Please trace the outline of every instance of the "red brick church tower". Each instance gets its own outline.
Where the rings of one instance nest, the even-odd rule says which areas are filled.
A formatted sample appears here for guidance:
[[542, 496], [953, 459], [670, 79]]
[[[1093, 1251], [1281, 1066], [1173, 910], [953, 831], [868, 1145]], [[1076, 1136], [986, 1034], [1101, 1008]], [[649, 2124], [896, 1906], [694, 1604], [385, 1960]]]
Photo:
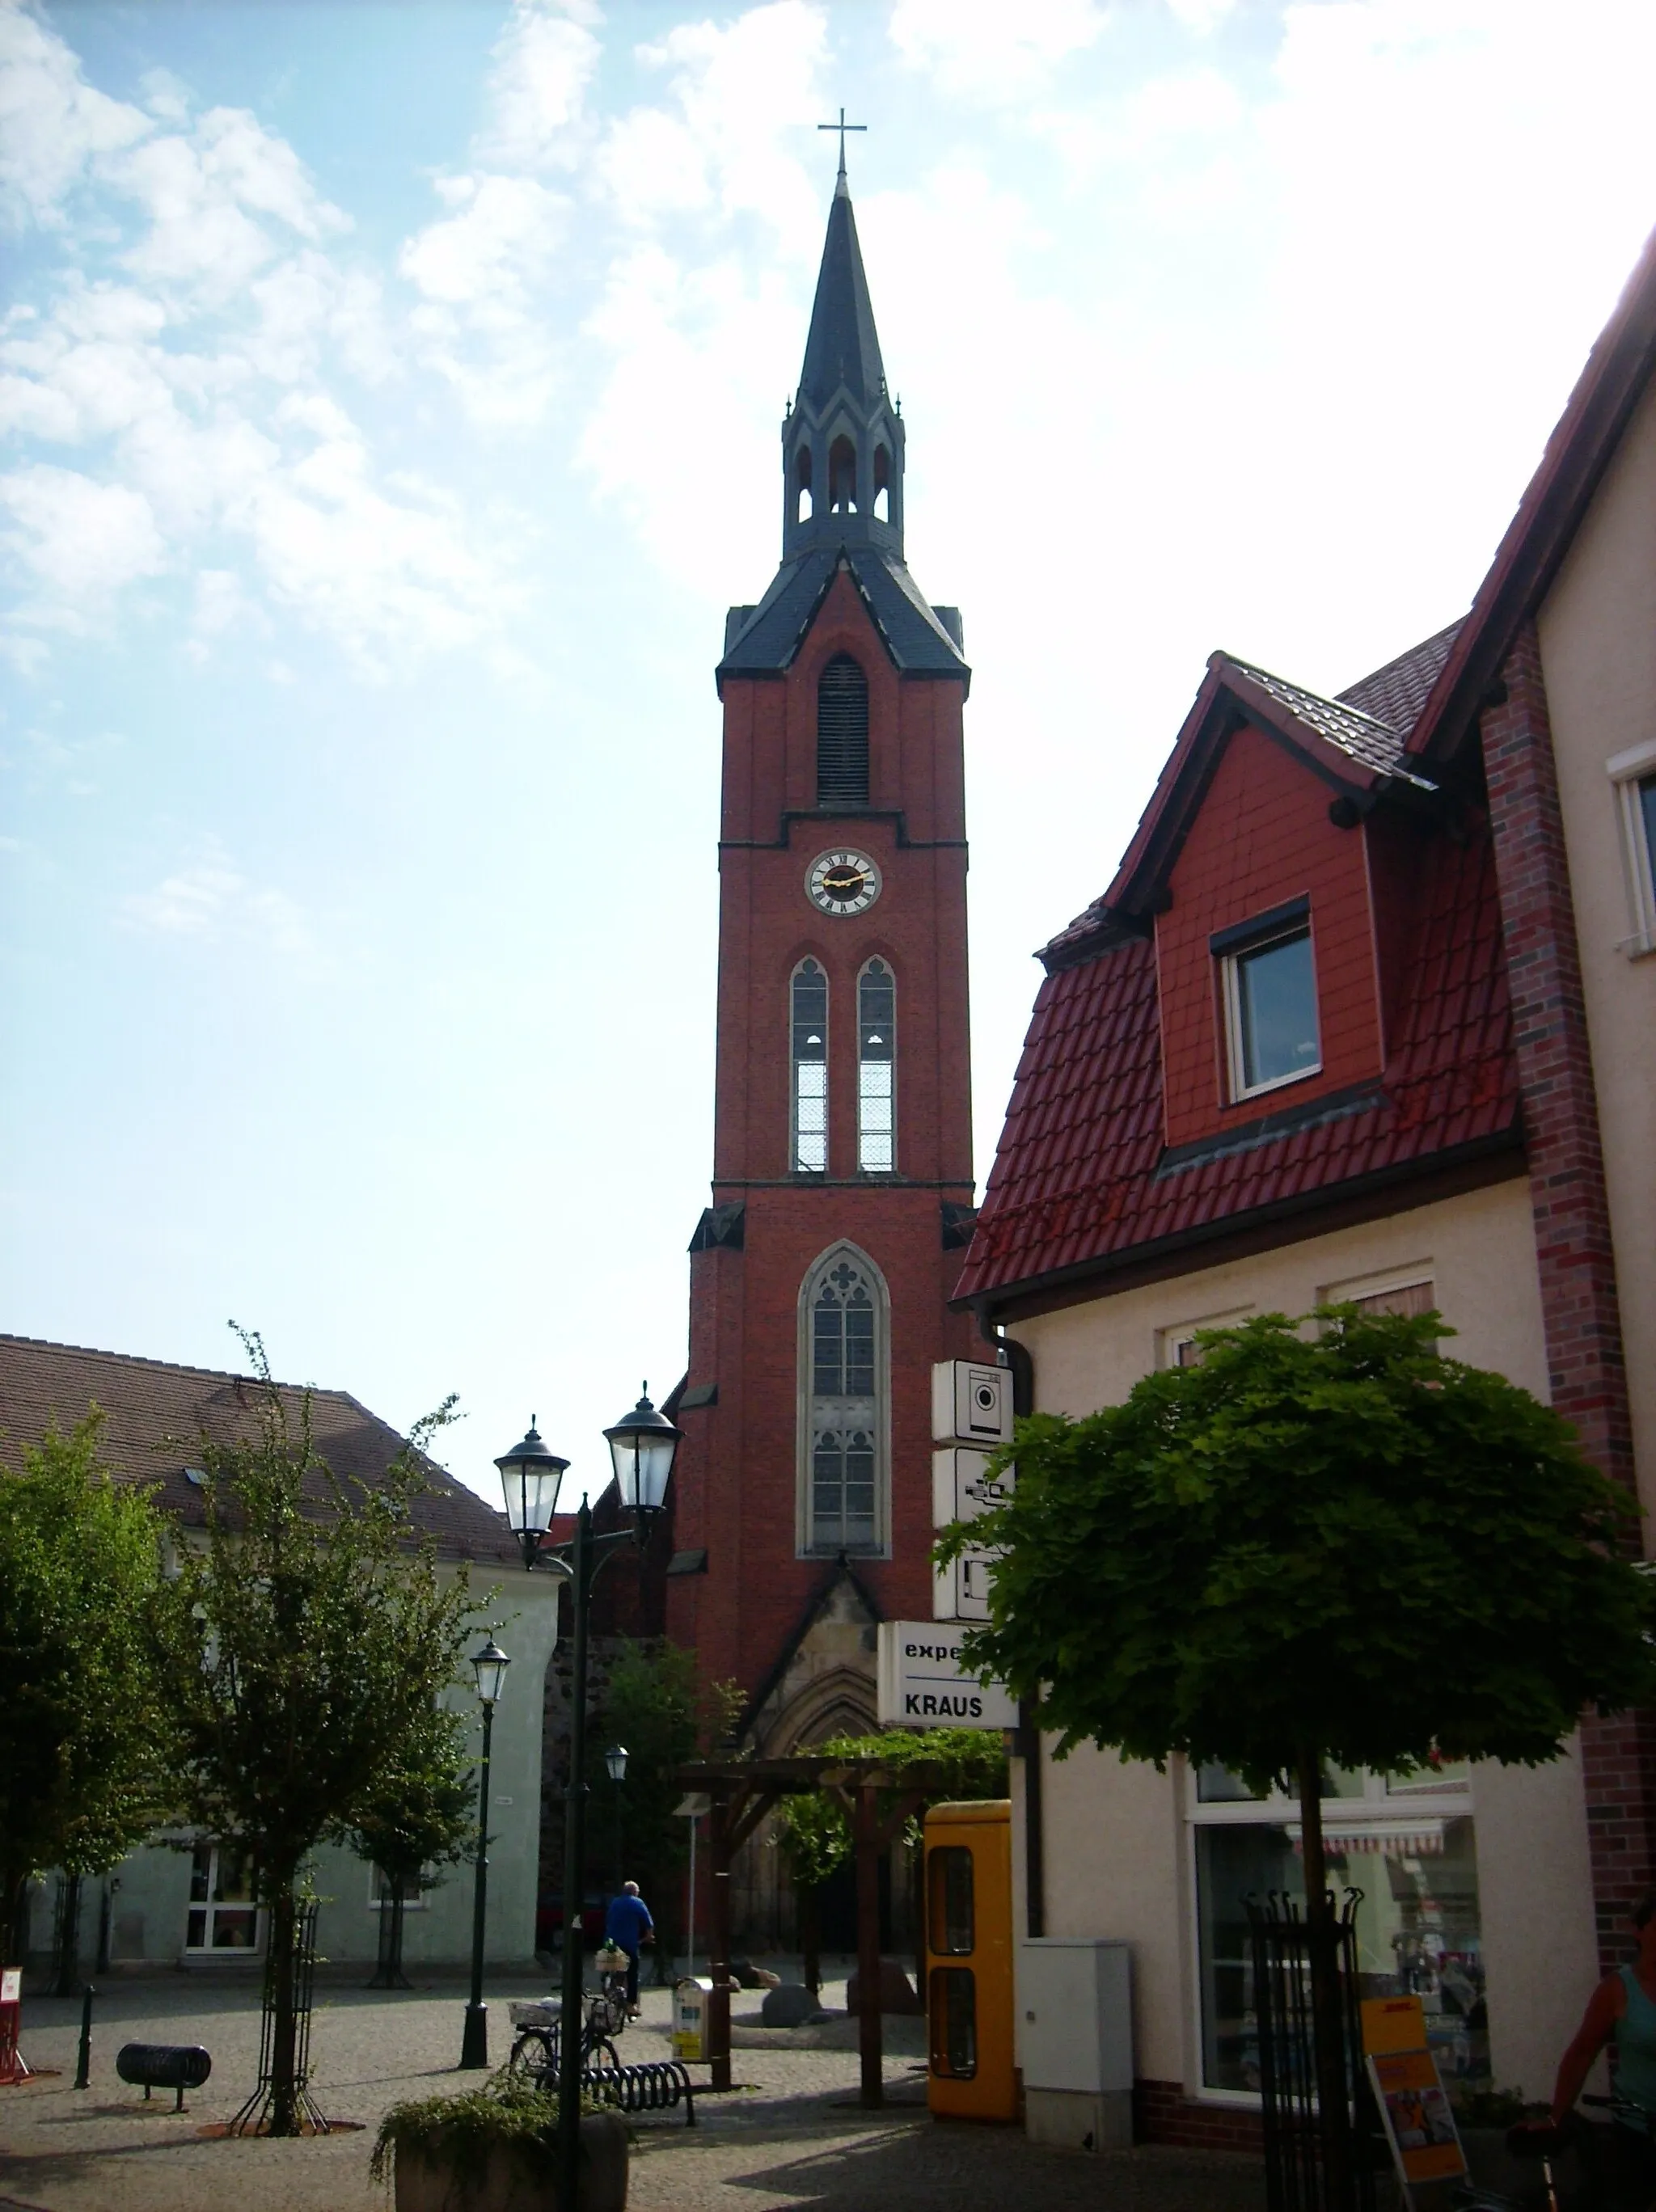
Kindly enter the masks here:
[[931, 1614], [930, 1366], [971, 1350], [970, 1324], [946, 1306], [972, 1218], [962, 714], [969, 682], [958, 611], [929, 606], [903, 561], [904, 424], [887, 388], [842, 157], [797, 394], [782, 427], [783, 559], [762, 600], [730, 610], [717, 681], [724, 713], [717, 1068], [712, 1200], [691, 1241], [689, 1374], [672, 1407], [685, 1435], [675, 1474], [667, 1631], [697, 1650], [703, 1680], [735, 1678], [747, 1695], [744, 1741], [781, 1752], [874, 1723], [874, 1622]]

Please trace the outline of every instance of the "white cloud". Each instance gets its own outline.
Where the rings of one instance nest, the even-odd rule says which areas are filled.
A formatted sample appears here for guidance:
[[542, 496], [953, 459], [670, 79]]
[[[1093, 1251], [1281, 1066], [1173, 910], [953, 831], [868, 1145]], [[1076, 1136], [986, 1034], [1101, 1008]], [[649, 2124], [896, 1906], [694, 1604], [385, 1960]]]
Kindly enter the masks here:
[[533, 0], [514, 0], [508, 23], [494, 50], [495, 67], [490, 78], [490, 118], [478, 143], [481, 158], [508, 169], [571, 167], [581, 151], [582, 103], [601, 52], [589, 25], [600, 20], [597, 8], [587, 4], [546, 7]]
[[81, 627], [82, 611], [138, 578], [157, 574], [166, 566], [166, 550], [149, 502], [141, 493], [120, 484], [98, 483], [79, 472], [37, 463], [0, 477], [0, 504], [13, 520], [5, 539], [10, 550], [33, 581], [37, 595], [28, 606], [33, 620]]
[[301, 908], [283, 891], [251, 884], [215, 842], [204, 860], [172, 873], [149, 890], [128, 894], [118, 902], [117, 915], [124, 927], [137, 933], [175, 940], [213, 941], [234, 934], [253, 940], [283, 956], [307, 955], [315, 950], [314, 934]]
[[[37, 148], [27, 136], [10, 180], [14, 204], [46, 221], [76, 180], [87, 196], [76, 258], [0, 324], [0, 426], [38, 449], [0, 482], [12, 573], [24, 589], [15, 618], [28, 631], [82, 630], [103, 620], [123, 586], [165, 572], [201, 573], [186, 652], [204, 653], [234, 574], [242, 600], [264, 596], [338, 641], [378, 675], [411, 664], [426, 652], [475, 644], [493, 652], [513, 595], [494, 564], [498, 518], [478, 532], [459, 503], [383, 474], [350, 398], [351, 378], [381, 387], [405, 371], [374, 270], [339, 257], [349, 220], [319, 194], [292, 147], [245, 110], [216, 107], [194, 120], [177, 87], [147, 83], [150, 115], [91, 92], [70, 50], [46, 24], [0, 3], [0, 115], [48, 107], [58, 137]], [[551, 196], [531, 180], [501, 180], [501, 189], [473, 197], [465, 234], [428, 239], [422, 273], [463, 295], [476, 323], [511, 340], [520, 386], [547, 376], [544, 341], [523, 339], [525, 283], [545, 264]], [[426, 303], [440, 317], [461, 312], [441, 299]]]
[[1197, 37], [1207, 37], [1233, 15], [1238, 0], [1166, 0], [1169, 10], [1184, 28]]
[[1105, 27], [1106, 12], [1097, 0], [894, 0], [887, 34], [904, 64], [926, 76], [944, 97], [988, 106], [1009, 106], [1048, 86], [1059, 64], [1093, 45]]
[[15, 4], [0, 6], [0, 192], [15, 214], [45, 224], [60, 219], [60, 202], [81, 179], [89, 162], [140, 140], [153, 127], [148, 116], [87, 86], [76, 56], [31, 10]]

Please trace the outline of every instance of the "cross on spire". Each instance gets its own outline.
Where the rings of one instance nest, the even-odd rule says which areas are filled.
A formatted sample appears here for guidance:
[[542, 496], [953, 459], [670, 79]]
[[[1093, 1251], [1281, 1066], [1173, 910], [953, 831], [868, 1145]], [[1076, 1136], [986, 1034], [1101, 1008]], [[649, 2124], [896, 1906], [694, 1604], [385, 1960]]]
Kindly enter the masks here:
[[839, 151], [838, 178], [844, 179], [846, 175], [845, 152], [845, 136], [848, 131], [866, 131], [869, 126], [862, 125], [849, 125], [845, 119], [845, 108], [841, 106], [838, 121], [821, 124], [817, 126], [819, 131], [837, 131], [839, 137]]

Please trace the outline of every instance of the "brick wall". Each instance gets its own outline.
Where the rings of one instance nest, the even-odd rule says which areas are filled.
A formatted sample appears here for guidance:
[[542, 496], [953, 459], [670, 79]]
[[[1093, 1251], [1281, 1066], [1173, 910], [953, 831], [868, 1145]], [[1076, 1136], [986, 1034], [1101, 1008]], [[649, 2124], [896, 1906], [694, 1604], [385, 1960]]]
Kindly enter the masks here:
[[[1533, 1212], [1552, 1402], [1576, 1427], [1586, 1451], [1604, 1473], [1635, 1493], [1632, 1437], [1610, 1221], [1574, 911], [1544, 684], [1534, 626], [1525, 625], [1503, 667], [1504, 700], [1484, 709], [1482, 729], [1529, 1157]], [[1628, 1910], [1656, 1881], [1656, 1716], [1584, 1717], [1582, 1752], [1600, 1955], [1607, 1972], [1626, 1955]]]
[[[1166, 1143], [1179, 1145], [1379, 1075], [1382, 1056], [1374, 942], [1363, 837], [1329, 822], [1330, 787], [1265, 733], [1247, 725], [1230, 739], [1172, 873], [1172, 903], [1156, 924]], [[1223, 1024], [1209, 935], [1308, 893], [1319, 1015], [1322, 1072], [1269, 1093], [1229, 1103]]]
[[1201, 2103], [1187, 2099], [1179, 2083], [1141, 2078], [1134, 2084], [1134, 2136], [1136, 2142], [1263, 2154], [1263, 2122], [1258, 2111]]

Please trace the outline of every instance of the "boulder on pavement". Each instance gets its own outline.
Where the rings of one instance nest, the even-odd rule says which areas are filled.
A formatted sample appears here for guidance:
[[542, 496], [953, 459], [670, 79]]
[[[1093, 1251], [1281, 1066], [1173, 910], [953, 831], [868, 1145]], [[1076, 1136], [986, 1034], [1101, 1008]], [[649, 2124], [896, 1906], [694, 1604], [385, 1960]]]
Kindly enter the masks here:
[[761, 2008], [761, 2022], [767, 2027], [795, 2027], [820, 2016], [820, 2007], [816, 1995], [802, 1984], [783, 1984], [767, 1990]]

